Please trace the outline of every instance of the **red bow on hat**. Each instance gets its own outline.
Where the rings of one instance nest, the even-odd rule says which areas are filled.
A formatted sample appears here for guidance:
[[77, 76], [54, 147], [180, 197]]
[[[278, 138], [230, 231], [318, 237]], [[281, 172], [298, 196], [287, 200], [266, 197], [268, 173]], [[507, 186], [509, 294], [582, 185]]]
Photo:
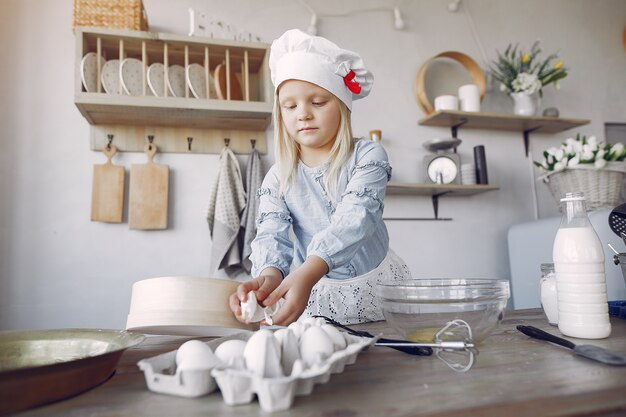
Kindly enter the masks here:
[[353, 93], [358, 95], [361, 91], [361, 87], [359, 83], [357, 81], [353, 81], [356, 75], [354, 71], [350, 70], [343, 78], [344, 79], [344, 83], [349, 90]]

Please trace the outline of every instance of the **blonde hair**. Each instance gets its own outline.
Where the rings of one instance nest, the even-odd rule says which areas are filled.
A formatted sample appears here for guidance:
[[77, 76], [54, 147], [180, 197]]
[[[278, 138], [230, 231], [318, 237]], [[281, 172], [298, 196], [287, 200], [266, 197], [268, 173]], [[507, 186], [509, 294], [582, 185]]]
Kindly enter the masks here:
[[[351, 112], [343, 102], [333, 95], [332, 98], [338, 105], [340, 113], [340, 123], [329, 157], [329, 165], [324, 178], [324, 184], [330, 200], [335, 201], [342, 167], [349, 157], [354, 147], [351, 125]], [[290, 136], [285, 127], [282, 120], [281, 107], [277, 96], [274, 103], [273, 119], [274, 129], [275, 158], [279, 174], [281, 192], [286, 191], [293, 181], [300, 157], [300, 151], [299, 144]]]

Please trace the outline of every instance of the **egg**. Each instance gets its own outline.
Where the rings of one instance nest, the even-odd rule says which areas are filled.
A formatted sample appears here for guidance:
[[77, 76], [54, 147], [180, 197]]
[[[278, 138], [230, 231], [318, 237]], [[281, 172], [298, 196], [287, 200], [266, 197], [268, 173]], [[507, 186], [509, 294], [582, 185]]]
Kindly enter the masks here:
[[297, 338], [292, 330], [288, 328], [283, 328], [274, 332], [274, 336], [277, 340], [281, 348], [281, 364], [284, 374], [288, 375], [292, 374], [293, 367], [296, 360], [300, 359], [300, 352]]
[[307, 317], [302, 320], [303, 323], [308, 325], [311, 326], [318, 326], [318, 327], [326, 323], [324, 319], [320, 317]]
[[329, 324], [324, 324], [320, 326], [322, 330], [324, 330], [333, 342], [333, 350], [336, 351], [341, 350], [346, 348], [346, 341], [344, 337], [340, 331], [335, 327]]
[[333, 352], [333, 342], [326, 332], [320, 327], [312, 326], [305, 331], [300, 339], [300, 353], [302, 358], [309, 367], [319, 364], [327, 359]]
[[192, 369], [196, 370], [201, 369], [210, 369], [214, 367], [219, 363], [218, 360], [209, 346], [205, 343], [198, 340], [191, 340], [182, 344], [178, 349], [176, 353], [176, 361], [177, 369], [183, 370]]
[[246, 345], [246, 341], [234, 339], [225, 341], [218, 346], [215, 350], [215, 354], [217, 358], [225, 364], [229, 366], [233, 366], [237, 368], [239, 364], [243, 359], [244, 355], [243, 354]]
[[264, 378], [274, 378], [284, 376], [281, 364], [281, 349], [278, 341], [274, 336], [272, 332], [268, 330], [257, 330], [250, 338], [246, 344], [243, 354], [245, 359], [246, 367], [252, 372]]
[[241, 315], [243, 320], [247, 322], [258, 322], [262, 320], [265, 316], [262, 308], [259, 308], [255, 293], [253, 291], [249, 291], [247, 295], [247, 300], [241, 303], [241, 307], [242, 313]]
[[300, 321], [296, 321], [288, 325], [287, 328], [293, 331], [298, 341], [304, 332], [309, 326], [305, 324]]

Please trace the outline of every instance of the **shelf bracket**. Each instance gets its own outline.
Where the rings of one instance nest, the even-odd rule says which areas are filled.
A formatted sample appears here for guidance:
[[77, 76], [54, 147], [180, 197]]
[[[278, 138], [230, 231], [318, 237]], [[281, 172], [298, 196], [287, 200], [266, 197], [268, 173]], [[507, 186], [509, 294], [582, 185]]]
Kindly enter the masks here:
[[541, 127], [535, 127], [533, 128], [524, 130], [523, 133], [524, 142], [525, 152], [525, 156], [528, 157], [529, 155], [529, 134], [534, 131], [540, 128]]
[[435, 221], [439, 219], [438, 213], [438, 209], [439, 197], [449, 193], [449, 191], [444, 191], [446, 192], [437, 193], [432, 195], [431, 199], [433, 207], [434, 217]]
[[468, 119], [466, 118], [462, 118], [460, 122], [456, 124], [451, 126], [451, 134], [453, 138], [457, 138], [458, 134], [458, 128], [467, 123], [468, 121]]
[[431, 196], [431, 199], [433, 207], [434, 217], [430, 218], [401, 218], [397, 217], [391, 218], [385, 218], [382, 220], [397, 221], [451, 221], [453, 218], [442, 218], [438, 216], [438, 207], [439, 197], [444, 195], [450, 193], [450, 191], [444, 191], [446, 192], [436, 193]]

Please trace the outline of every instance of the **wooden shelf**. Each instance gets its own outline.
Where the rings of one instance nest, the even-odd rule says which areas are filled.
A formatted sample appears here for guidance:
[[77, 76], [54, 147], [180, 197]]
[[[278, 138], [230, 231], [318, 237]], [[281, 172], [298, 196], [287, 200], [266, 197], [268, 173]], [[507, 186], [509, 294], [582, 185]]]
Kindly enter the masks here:
[[400, 183], [390, 182], [387, 187], [387, 194], [416, 195], [445, 195], [468, 196], [478, 194], [490, 191], [498, 190], [499, 186], [487, 184], [482, 185], [469, 185], [447, 184], [440, 185], [436, 184], [401, 183]]
[[450, 218], [442, 218], [438, 217], [438, 199], [442, 196], [469, 196], [499, 189], [499, 186], [486, 184], [474, 185], [444, 184], [446, 185], [430, 184], [408, 183], [400, 183], [390, 182], [387, 186], [387, 195], [412, 195], [431, 196], [432, 203], [433, 207], [434, 217], [424, 218], [384, 218], [384, 220], [394, 220], [407, 221], [426, 220], [430, 221], [435, 220], [453, 220]]
[[75, 103], [80, 112], [90, 124], [95, 125], [155, 126], [218, 129], [229, 129], [253, 131], [266, 129], [270, 125], [273, 104], [257, 102], [240, 102], [221, 100], [202, 100], [191, 98], [163, 97], [151, 97], [112, 95], [97, 93], [78, 92], [75, 96]]
[[[240, 151], [247, 152], [251, 149], [250, 139], [254, 138], [260, 153], [266, 150], [266, 130], [271, 122], [273, 106], [273, 90], [271, 86], [268, 62], [270, 45], [263, 43], [203, 38], [157, 33], [96, 28], [76, 28], [76, 48], [74, 100], [78, 109], [92, 127], [92, 150], [99, 150], [109, 134], [115, 134], [114, 143], [120, 151], [142, 151], [146, 140], [144, 134], [152, 134], [160, 151], [169, 152], [215, 153], [222, 149], [225, 138], [233, 139], [233, 144], [240, 144]], [[142, 62], [143, 93], [138, 95], [123, 94], [121, 86], [118, 94], [107, 94], [99, 81], [93, 87], [97, 91], [87, 91], [82, 82], [82, 59], [88, 52], [106, 61], [134, 58]], [[195, 98], [185, 74], [185, 93], [179, 97], [174, 97], [163, 80], [163, 96], [153, 97], [146, 74], [149, 66], [157, 62], [165, 67], [163, 78], [167, 78], [168, 68], [198, 64], [204, 69], [205, 91], [210, 91], [209, 98]], [[218, 67], [226, 79], [218, 86], [215, 79]], [[93, 78], [100, 80], [102, 70], [96, 69]], [[193, 138], [193, 146], [188, 146], [188, 138]], [[216, 94], [221, 92], [224, 98], [218, 99]]]
[[536, 117], [520, 116], [509, 114], [477, 112], [449, 111], [447, 110], [433, 113], [420, 120], [419, 124], [425, 126], [450, 127], [460, 127], [474, 129], [482, 129], [512, 131], [523, 132], [546, 133], [556, 133], [580, 126], [590, 123], [590, 121], [585, 119], [569, 119], [549, 117]]

